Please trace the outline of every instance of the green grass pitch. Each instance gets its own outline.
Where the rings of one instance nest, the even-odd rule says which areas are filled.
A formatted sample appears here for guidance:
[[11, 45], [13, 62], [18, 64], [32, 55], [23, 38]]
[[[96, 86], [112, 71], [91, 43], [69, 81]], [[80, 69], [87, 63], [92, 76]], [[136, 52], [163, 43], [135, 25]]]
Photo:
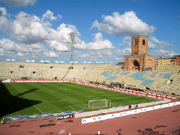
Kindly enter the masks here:
[[1, 82], [0, 87], [0, 117], [20, 116], [37, 114], [46, 113], [57, 113], [71, 111], [76, 111], [80, 110], [91, 111], [88, 108], [88, 100], [95, 100], [104, 99], [111, 100], [112, 106], [117, 106], [149, 102], [156, 101], [153, 99], [132, 95], [106, 90], [85, 86], [76, 84], [68, 83], [6, 83], [2, 84]]

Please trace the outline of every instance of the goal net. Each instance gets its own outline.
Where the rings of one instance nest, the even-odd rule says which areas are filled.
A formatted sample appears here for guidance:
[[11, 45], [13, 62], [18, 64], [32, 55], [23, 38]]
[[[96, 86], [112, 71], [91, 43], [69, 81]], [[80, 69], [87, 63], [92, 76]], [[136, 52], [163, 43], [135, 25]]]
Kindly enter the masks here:
[[96, 109], [100, 109], [109, 108], [110, 107], [110, 103], [109, 100], [103, 99], [99, 100], [89, 100], [88, 103], [88, 108], [92, 110]]

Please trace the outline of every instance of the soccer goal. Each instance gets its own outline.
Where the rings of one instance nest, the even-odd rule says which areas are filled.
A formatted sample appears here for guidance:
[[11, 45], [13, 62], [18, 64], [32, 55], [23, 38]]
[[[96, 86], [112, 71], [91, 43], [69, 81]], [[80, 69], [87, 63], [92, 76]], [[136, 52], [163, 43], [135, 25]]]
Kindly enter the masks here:
[[110, 101], [106, 99], [101, 99], [99, 100], [89, 100], [88, 103], [88, 108], [92, 110], [97, 109], [102, 109], [111, 107], [111, 101]]

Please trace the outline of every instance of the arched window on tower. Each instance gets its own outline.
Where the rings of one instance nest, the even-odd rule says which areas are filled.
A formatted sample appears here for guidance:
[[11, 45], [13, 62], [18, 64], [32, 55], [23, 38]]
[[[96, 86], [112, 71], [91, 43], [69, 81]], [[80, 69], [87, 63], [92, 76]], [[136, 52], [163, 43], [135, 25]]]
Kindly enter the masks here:
[[135, 39], [135, 45], [138, 45], [138, 39]]
[[143, 45], [145, 45], [145, 39], [143, 39], [142, 44]]

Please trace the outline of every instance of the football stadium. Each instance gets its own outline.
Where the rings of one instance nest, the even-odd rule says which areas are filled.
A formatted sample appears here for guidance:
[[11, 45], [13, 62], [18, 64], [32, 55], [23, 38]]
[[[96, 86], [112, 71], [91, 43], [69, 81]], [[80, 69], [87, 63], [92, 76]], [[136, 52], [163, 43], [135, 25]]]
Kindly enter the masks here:
[[[99, 122], [114, 120], [122, 117], [124, 118], [128, 117], [135, 118], [139, 115], [157, 111], [161, 112], [165, 111], [164, 116], [167, 120], [172, 118], [176, 119], [179, 114], [179, 106], [180, 102], [178, 102], [180, 93], [180, 66], [170, 67], [160, 67], [153, 71], [154, 63], [148, 64], [149, 68], [142, 67], [145, 71], [141, 71], [141, 66], [147, 66], [139, 61], [138, 57], [145, 57], [149, 54], [136, 56], [132, 53], [131, 57], [137, 61], [133, 60], [130, 63], [125, 61], [125, 65], [115, 65], [99, 63], [85, 63], [81, 64], [73, 62], [69, 63], [62, 63], [55, 61], [53, 64], [48, 61], [40, 61], [39, 63], [32, 60], [26, 60], [26, 62], [18, 62], [14, 59], [8, 59], [0, 62], [0, 74], [1, 84], [0, 82], [1, 92], [0, 96], [1, 104], [1, 109], [0, 113], [2, 124], [10, 127], [17, 126], [28, 125], [28, 121], [34, 124], [41, 129], [34, 129], [29, 130], [24, 127], [22, 131], [21, 130], [12, 128], [8, 129], [10, 134], [35, 134], [39, 133], [44, 134], [57, 134], [61, 132], [65, 134], [95, 134], [96, 131], [83, 131], [85, 129], [75, 130], [71, 127], [70, 129], [66, 127], [60, 130], [54, 129], [59, 123], [64, 122], [64, 125], [69, 125], [72, 123], [77, 123], [73, 126], [82, 125], [94, 124], [94, 127]], [[171, 126], [167, 126], [166, 122], [161, 125], [156, 125], [158, 129], [146, 128], [143, 130], [136, 130], [137, 134], [175, 134], [179, 133], [179, 119], [177, 120]], [[103, 128], [103, 134], [114, 134], [120, 132], [122, 127], [115, 127], [119, 130], [111, 129], [107, 131]], [[133, 65], [132, 70], [126, 70], [129, 64]], [[130, 132], [124, 131], [125, 134], [135, 134], [135, 131]], [[53, 127], [52, 131], [48, 132], [46, 127]], [[139, 44], [139, 50], [143, 51], [147, 49], [140, 48], [143, 45]], [[8, 133], [6, 129], [1, 129], [4, 134]], [[134, 38], [141, 40], [142, 36], [140, 36]], [[136, 123], [144, 123], [144, 119]], [[99, 130], [96, 133], [101, 134]], [[175, 116], [170, 113], [174, 112]], [[126, 130], [125, 126], [122, 130]], [[126, 119], [123, 120], [126, 124]], [[145, 116], [139, 116], [142, 118]]]
[[[73, 0], [54, 0], [50, 2], [46, 0], [0, 0], [0, 122], [0, 135], [180, 135], [180, 74], [179, 33], [179, 8], [180, 2], [176, 0], [172, 2], [168, 0], [161, 0], [154, 2], [146, 0], [84, 0], [77, 1]], [[94, 39], [90, 39], [90, 34]]]

